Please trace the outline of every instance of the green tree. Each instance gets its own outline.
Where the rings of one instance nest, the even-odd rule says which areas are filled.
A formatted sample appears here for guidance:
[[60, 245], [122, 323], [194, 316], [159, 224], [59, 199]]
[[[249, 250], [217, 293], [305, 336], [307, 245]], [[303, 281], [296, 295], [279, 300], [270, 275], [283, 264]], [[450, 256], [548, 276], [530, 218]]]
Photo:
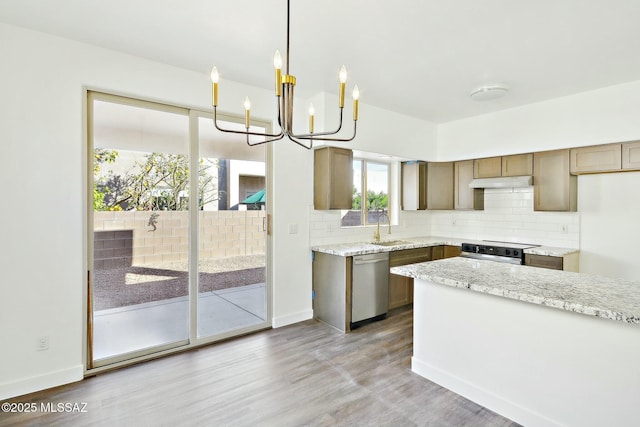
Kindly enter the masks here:
[[[372, 190], [368, 190], [367, 193], [367, 206], [366, 204], [368, 210], [382, 210], [388, 208], [388, 195], [383, 192], [376, 193]], [[358, 210], [362, 209], [362, 196], [357, 191], [354, 185], [353, 189], [352, 204], [352, 210]]]
[[[186, 210], [188, 206], [188, 197], [184, 196], [188, 191], [190, 173], [188, 156], [153, 152], [144, 156], [142, 160], [135, 163], [134, 167], [123, 176], [111, 173], [106, 177], [98, 177], [99, 169], [94, 167], [95, 182], [99, 183], [94, 194], [94, 209], [102, 210]], [[218, 159], [201, 159], [199, 163], [198, 180], [198, 196], [200, 209], [209, 202], [217, 200], [218, 194], [215, 180], [209, 170], [218, 166]], [[116, 156], [112, 158], [105, 153], [94, 153], [96, 160], [109, 158], [112, 163]]]
[[382, 210], [388, 208], [388, 195], [383, 192], [376, 193], [370, 190], [367, 193], [367, 201], [369, 210]]
[[104, 184], [104, 180], [98, 177], [100, 173], [102, 164], [107, 163], [114, 163], [116, 160], [119, 154], [117, 150], [110, 150], [99, 148], [94, 149], [94, 157], [93, 168], [94, 172], [93, 195], [93, 200], [94, 210], [102, 211], [103, 210], [108, 210], [108, 207], [105, 203], [105, 198], [106, 194], [109, 190]]

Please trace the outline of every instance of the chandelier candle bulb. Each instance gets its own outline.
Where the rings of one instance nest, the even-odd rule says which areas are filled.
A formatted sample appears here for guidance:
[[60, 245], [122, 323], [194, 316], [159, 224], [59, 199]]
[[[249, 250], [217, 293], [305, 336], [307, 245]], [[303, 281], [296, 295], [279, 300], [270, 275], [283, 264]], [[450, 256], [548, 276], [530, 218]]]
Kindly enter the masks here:
[[245, 115], [245, 126], [248, 130], [250, 126], [250, 124], [249, 126], [250, 120], [250, 110], [251, 104], [249, 99], [248, 96], [247, 96], [244, 101]]
[[353, 90], [353, 120], [356, 121], [358, 120], [358, 111], [359, 93], [359, 89], [357, 85], [356, 84]]
[[273, 61], [276, 75], [275, 80], [276, 78], [276, 96], [279, 97], [281, 96], [281, 91], [282, 79], [281, 75], [282, 59], [279, 51], [277, 50], [276, 50]]
[[346, 85], [347, 77], [347, 72], [346, 68], [343, 64], [339, 72], [340, 89], [339, 92], [339, 107], [342, 108], [344, 107], [345, 83]]
[[212, 104], [213, 106], [217, 106], [218, 102], [218, 90], [219, 74], [217, 68], [214, 66], [212, 69], [210, 76], [212, 83], [213, 87], [212, 100]]
[[309, 132], [312, 133], [314, 132], [314, 117], [315, 111], [313, 105], [314, 104], [310, 104], [309, 109]]

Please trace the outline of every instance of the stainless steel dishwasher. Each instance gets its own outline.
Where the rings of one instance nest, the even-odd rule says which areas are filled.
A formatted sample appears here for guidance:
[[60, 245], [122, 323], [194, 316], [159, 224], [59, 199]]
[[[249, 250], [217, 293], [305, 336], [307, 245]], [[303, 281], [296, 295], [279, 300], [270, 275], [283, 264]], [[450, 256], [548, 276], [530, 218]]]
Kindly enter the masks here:
[[352, 291], [351, 328], [357, 327], [365, 321], [381, 319], [385, 317], [387, 312], [388, 304], [389, 262], [389, 254], [387, 252], [383, 253], [353, 256]]

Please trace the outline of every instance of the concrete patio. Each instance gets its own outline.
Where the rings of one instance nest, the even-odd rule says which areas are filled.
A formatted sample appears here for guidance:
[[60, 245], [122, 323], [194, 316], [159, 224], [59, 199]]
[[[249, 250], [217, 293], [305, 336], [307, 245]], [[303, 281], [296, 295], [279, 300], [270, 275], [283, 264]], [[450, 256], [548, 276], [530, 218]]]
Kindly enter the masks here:
[[[94, 338], [93, 347], [94, 361], [148, 348], [188, 339], [188, 296], [181, 297], [97, 311], [94, 314]], [[266, 318], [266, 283], [259, 283], [202, 293], [198, 296], [198, 337], [205, 337], [264, 322]]]

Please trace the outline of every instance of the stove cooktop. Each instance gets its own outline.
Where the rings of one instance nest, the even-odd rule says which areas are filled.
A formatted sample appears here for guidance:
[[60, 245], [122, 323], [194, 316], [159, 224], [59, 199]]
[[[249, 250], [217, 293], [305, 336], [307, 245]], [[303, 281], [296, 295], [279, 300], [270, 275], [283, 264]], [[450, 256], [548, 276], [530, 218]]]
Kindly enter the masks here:
[[483, 240], [481, 245], [488, 246], [501, 247], [505, 248], [516, 249], [526, 249], [541, 246], [539, 245], [522, 243], [518, 243], [499, 241], [495, 241]]
[[495, 241], [484, 241], [481, 243], [462, 243], [463, 257], [465, 254], [471, 256], [471, 254], [485, 255], [491, 255], [495, 257], [514, 258], [521, 261], [524, 260], [524, 254], [523, 250], [526, 249], [539, 246], [540, 245], [507, 242]]

